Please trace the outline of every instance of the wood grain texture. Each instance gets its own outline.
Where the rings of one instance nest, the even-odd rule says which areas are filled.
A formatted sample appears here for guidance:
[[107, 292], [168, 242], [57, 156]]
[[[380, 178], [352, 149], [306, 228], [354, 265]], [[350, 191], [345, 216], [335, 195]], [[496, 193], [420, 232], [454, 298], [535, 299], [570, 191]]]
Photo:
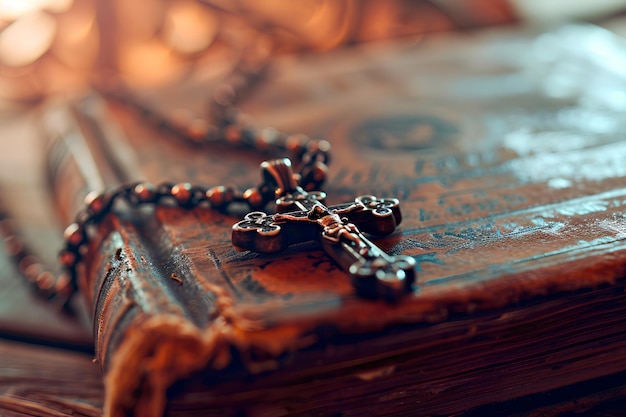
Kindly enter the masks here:
[[101, 416], [103, 393], [103, 386], [101, 376], [90, 355], [47, 347], [4, 341], [0, 341], [0, 413], [4, 416], [29, 416], [52, 417], [77, 416], [94, 417]]
[[[623, 329], [624, 219], [623, 119], [619, 105], [608, 94], [624, 82], [590, 46], [599, 41], [611, 46], [608, 33], [592, 27], [569, 27], [544, 36], [516, 31], [475, 35], [468, 39], [428, 40], [418, 45], [396, 44], [278, 63], [275, 77], [244, 106], [252, 123], [332, 138], [334, 156], [327, 190], [332, 204], [370, 193], [401, 198], [404, 220], [399, 231], [375, 242], [392, 255], [410, 255], [418, 262], [419, 278], [415, 293], [395, 305], [355, 298], [348, 279], [315, 245], [296, 248], [275, 257], [236, 252], [230, 245], [230, 227], [242, 214], [165, 208], [137, 217], [109, 217], [93, 245], [83, 290], [94, 307], [98, 359], [107, 376], [106, 413], [122, 416], [128, 411], [157, 416], [166, 405], [165, 389], [177, 380], [200, 373], [201, 384], [194, 404], [191, 386], [181, 391], [183, 408], [226, 410], [234, 414], [330, 415], [340, 409], [346, 416], [371, 412], [371, 398], [379, 398], [380, 413], [455, 414], [496, 401], [503, 402], [626, 370]], [[112, 107], [135, 149], [147, 179], [253, 186], [260, 181], [256, 166], [265, 156], [248, 151], [187, 149], [166, 132], [159, 132], [123, 107]], [[168, 115], [178, 109], [175, 100], [154, 102]], [[198, 112], [201, 104], [191, 99], [185, 105]]]

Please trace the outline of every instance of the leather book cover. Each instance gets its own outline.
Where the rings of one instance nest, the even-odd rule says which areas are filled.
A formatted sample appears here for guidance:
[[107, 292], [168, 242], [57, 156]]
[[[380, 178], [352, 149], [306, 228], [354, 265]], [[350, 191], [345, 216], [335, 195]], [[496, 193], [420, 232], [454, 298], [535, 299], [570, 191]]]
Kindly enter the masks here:
[[[191, 415], [396, 415], [400, 414], [449, 415], [612, 375], [625, 371], [624, 296], [624, 184], [621, 102], [612, 94], [624, 81], [607, 56], [621, 57], [624, 48], [608, 33], [595, 27], [571, 26], [546, 34], [513, 30], [463, 37], [433, 38], [417, 44], [397, 42], [275, 62], [271, 74], [241, 106], [246, 123], [328, 139], [332, 144], [332, 161], [325, 189], [330, 205], [354, 201], [360, 194], [399, 199], [403, 218], [396, 232], [372, 241], [389, 255], [412, 257], [418, 276], [412, 293], [394, 302], [357, 297], [350, 278], [315, 242], [300, 244], [273, 255], [236, 251], [231, 242], [232, 227], [246, 212], [222, 212], [201, 208], [160, 207], [152, 211], [106, 217], [91, 245], [80, 288], [93, 310], [96, 358], [106, 378], [105, 410], [108, 415]], [[193, 147], [180, 138], [180, 114], [202, 119], [206, 96], [193, 85], [179, 85], [176, 91], [129, 91], [149, 112], [110, 99], [107, 110], [134, 150], [142, 181], [250, 187], [262, 182], [258, 164], [271, 157], [260, 152], [217, 145]], [[603, 43], [602, 55], [593, 45]]]

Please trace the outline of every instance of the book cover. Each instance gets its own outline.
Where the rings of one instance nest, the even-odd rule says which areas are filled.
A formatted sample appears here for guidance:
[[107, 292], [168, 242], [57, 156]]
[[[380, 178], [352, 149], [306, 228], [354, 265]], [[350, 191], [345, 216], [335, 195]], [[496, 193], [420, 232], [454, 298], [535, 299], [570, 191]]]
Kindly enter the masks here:
[[[241, 106], [247, 123], [329, 139], [333, 154], [326, 190], [329, 204], [349, 202], [359, 195], [399, 198], [404, 219], [395, 233], [374, 242], [390, 255], [406, 255], [415, 260], [418, 277], [413, 293], [394, 303], [356, 297], [349, 276], [312, 243], [272, 255], [236, 252], [231, 243], [232, 225], [242, 216], [201, 209], [160, 208], [145, 218], [108, 217], [92, 247], [83, 290], [95, 311], [96, 356], [106, 376], [108, 411], [117, 416], [130, 410], [157, 416], [163, 409], [223, 413], [309, 415], [338, 412], [366, 415], [375, 404], [379, 412], [448, 415], [617, 373], [624, 367], [623, 298], [623, 193], [621, 101], [614, 94], [624, 77], [606, 56], [619, 60], [623, 46], [607, 32], [594, 27], [572, 26], [544, 34], [516, 30], [361, 48], [320, 57], [287, 58], [273, 66], [273, 75]], [[176, 140], [174, 116], [184, 113], [201, 118], [206, 96], [193, 86], [163, 95], [131, 90], [132, 97], [160, 121], [161, 131], [126, 104], [112, 103], [111, 110], [136, 153], [146, 180], [250, 186], [262, 181], [256, 166], [267, 157], [256, 152], [223, 147], [191, 148]]]
[[[79, 287], [92, 312], [97, 364], [105, 375], [105, 413], [114, 415], [227, 415], [459, 415], [465, 412], [498, 415], [497, 405], [609, 377], [584, 390], [590, 403], [619, 396], [618, 382], [626, 367], [626, 339], [621, 321], [624, 312], [623, 149], [622, 40], [594, 26], [570, 26], [547, 33], [513, 29], [462, 36], [444, 35], [417, 42], [393, 42], [314, 56], [279, 59], [252, 95], [241, 103], [242, 119], [251, 125], [328, 139], [333, 148], [326, 190], [331, 205], [353, 201], [359, 194], [399, 199], [403, 219], [394, 233], [372, 241], [391, 256], [410, 256], [416, 263], [417, 279], [413, 292], [394, 303], [357, 297], [349, 276], [314, 242], [301, 244], [273, 256], [236, 251], [231, 242], [232, 225], [243, 218], [245, 209], [222, 213], [204, 208], [161, 207], [137, 212], [122, 210], [104, 219], [91, 243]], [[86, 118], [95, 104], [103, 111], [92, 118], [101, 128], [92, 139], [102, 178], [109, 168], [114, 179], [250, 187], [261, 183], [260, 162], [277, 156], [223, 146], [190, 146], [177, 132], [180, 113], [190, 121], [203, 117], [208, 94], [193, 84], [158, 91], [124, 90], [160, 121], [112, 98], [76, 108]], [[74, 209], [78, 186], [53, 180], [68, 206]], [[102, 126], [116, 126], [113, 134]]]

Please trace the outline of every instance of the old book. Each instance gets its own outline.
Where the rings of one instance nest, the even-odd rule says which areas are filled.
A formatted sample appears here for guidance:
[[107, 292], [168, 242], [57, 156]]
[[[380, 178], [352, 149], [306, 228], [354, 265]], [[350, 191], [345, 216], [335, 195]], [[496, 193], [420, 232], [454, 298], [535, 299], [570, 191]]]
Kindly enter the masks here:
[[[623, 52], [618, 39], [597, 28], [572, 26], [546, 34], [514, 30], [460, 37], [439, 37], [416, 44], [396, 42], [275, 63], [273, 74], [242, 106], [250, 124], [329, 138], [333, 147], [329, 181], [324, 188], [332, 205], [366, 194], [399, 198], [404, 219], [392, 235], [372, 240], [389, 254], [413, 257], [418, 274], [414, 292], [394, 303], [356, 297], [349, 277], [313, 241], [271, 256], [237, 252], [231, 244], [231, 228], [245, 213], [171, 207], [106, 216], [90, 246], [81, 291], [93, 311], [96, 357], [106, 379], [105, 413], [119, 415], [271, 415], [497, 415], [518, 413], [547, 413], [548, 405], [560, 404], [555, 416], [623, 396], [626, 338], [621, 322], [624, 312], [623, 183], [620, 96], [614, 94], [624, 77], [614, 65]], [[223, 147], [190, 147], [171, 131], [177, 124], [161, 130], [127, 104], [111, 99], [95, 119], [116, 125], [128, 142], [127, 152], [108, 153], [101, 165], [129, 166], [123, 159], [133, 153], [135, 170], [121, 179], [254, 186], [261, 181], [258, 164], [269, 155]], [[194, 84], [169, 91], [131, 91], [133, 98], [172, 123], [181, 110], [201, 116], [205, 97]], [[97, 136], [100, 148], [111, 149], [109, 133]], [[568, 393], [588, 402], [568, 401]]]
[[[306, 245], [272, 256], [236, 252], [230, 241], [231, 226], [239, 217], [201, 209], [161, 208], [142, 218], [107, 217], [86, 268], [92, 278], [85, 291], [95, 311], [97, 359], [106, 375], [108, 412], [119, 416], [130, 410], [146, 415], [186, 413], [267, 415], [398, 414], [447, 415], [624, 372], [626, 339], [621, 321], [624, 304], [622, 218], [621, 121], [617, 104], [604, 93], [623, 81], [596, 53], [595, 42], [614, 46], [607, 33], [595, 28], [570, 27], [542, 36], [521, 37], [517, 31], [413, 45], [399, 43], [276, 64], [276, 78], [263, 84], [243, 108], [252, 124], [329, 138], [334, 146], [330, 180], [325, 187], [332, 205], [365, 194], [400, 198], [404, 218], [397, 232], [375, 242], [390, 254], [411, 256], [417, 263], [419, 277], [414, 294], [396, 303], [356, 298], [348, 276], [318, 248]], [[168, 131], [157, 131], [129, 107], [113, 105], [110, 110], [133, 146], [146, 179], [253, 186], [261, 180], [255, 167], [264, 156], [242, 150], [185, 148]], [[202, 101], [183, 88], [179, 94], [132, 92], [139, 101], [166, 118], [182, 108], [200, 115]]]

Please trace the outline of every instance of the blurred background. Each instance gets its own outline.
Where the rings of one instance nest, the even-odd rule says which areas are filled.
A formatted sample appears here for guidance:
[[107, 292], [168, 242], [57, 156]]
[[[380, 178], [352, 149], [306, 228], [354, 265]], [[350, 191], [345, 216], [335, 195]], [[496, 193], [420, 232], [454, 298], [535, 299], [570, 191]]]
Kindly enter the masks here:
[[114, 78], [138, 88], [153, 88], [191, 81], [195, 83], [227, 74], [236, 67], [257, 70], [273, 55], [307, 51], [316, 53], [359, 43], [411, 36], [417, 41], [428, 34], [449, 31], [468, 31], [487, 26], [521, 24], [550, 24], [564, 20], [599, 20], [618, 16], [626, 10], [626, 2], [620, 0], [568, 1], [516, 0], [387, 0], [301, 0], [297, 2], [268, 0], [0, 0], [0, 102], [3, 107], [30, 106], [50, 96], [80, 91], [95, 81], [102, 82]]

